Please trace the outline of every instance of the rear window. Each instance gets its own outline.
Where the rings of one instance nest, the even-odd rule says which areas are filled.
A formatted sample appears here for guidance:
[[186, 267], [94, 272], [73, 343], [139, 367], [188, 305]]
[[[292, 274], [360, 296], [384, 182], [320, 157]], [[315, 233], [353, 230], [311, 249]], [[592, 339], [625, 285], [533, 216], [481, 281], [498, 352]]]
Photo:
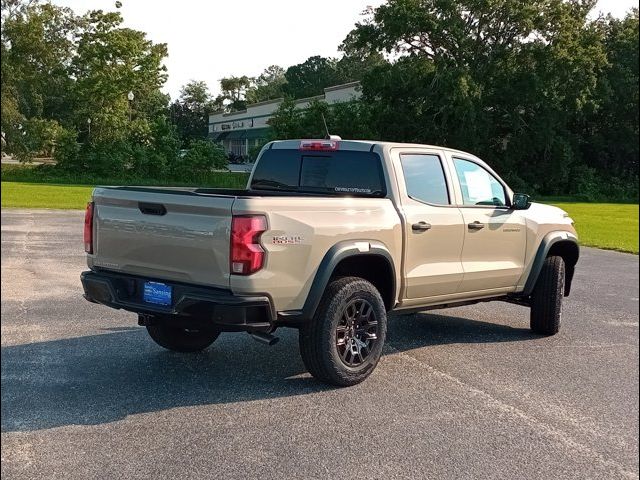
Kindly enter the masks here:
[[338, 195], [382, 197], [386, 195], [380, 158], [377, 154], [370, 152], [344, 151], [310, 152], [295, 150], [266, 150], [258, 162], [251, 183], [251, 190], [268, 190]]

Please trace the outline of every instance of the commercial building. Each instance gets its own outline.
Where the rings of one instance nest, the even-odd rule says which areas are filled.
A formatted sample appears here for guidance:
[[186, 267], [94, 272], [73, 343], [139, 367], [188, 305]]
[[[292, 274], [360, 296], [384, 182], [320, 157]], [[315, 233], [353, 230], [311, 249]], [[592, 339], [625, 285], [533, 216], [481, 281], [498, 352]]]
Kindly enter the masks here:
[[[245, 110], [226, 113], [222, 112], [217, 112], [209, 116], [209, 138], [215, 142], [222, 144], [226, 152], [239, 156], [246, 157], [250, 149], [262, 143], [269, 135], [269, 122], [284, 99], [280, 98], [249, 105]], [[296, 107], [302, 109], [307, 108], [312, 101], [317, 100], [332, 104], [357, 100], [361, 95], [359, 81], [325, 88], [324, 94], [313, 97], [296, 100]]]

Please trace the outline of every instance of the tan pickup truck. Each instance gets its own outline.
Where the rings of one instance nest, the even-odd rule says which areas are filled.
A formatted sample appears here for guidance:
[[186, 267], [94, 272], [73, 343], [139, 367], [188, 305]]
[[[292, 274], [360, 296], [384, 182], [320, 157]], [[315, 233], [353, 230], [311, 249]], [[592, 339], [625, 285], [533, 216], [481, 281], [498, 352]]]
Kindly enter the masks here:
[[580, 251], [571, 218], [559, 208], [529, 202], [528, 195], [514, 193], [486, 163], [465, 152], [435, 146], [330, 139], [277, 141], [267, 144], [261, 152], [245, 190], [123, 187], [96, 187], [85, 215], [84, 240], [89, 270], [81, 275], [87, 300], [136, 313], [154, 341], [168, 349], [185, 352], [206, 349], [222, 331], [245, 331], [269, 345], [278, 340], [273, 334], [278, 327], [298, 327], [301, 356], [307, 368], [319, 380], [344, 387], [362, 381], [375, 369], [384, 345], [389, 311], [412, 312], [499, 299], [531, 307], [530, 324], [534, 332], [553, 336], [559, 329], [563, 296], [568, 296]]

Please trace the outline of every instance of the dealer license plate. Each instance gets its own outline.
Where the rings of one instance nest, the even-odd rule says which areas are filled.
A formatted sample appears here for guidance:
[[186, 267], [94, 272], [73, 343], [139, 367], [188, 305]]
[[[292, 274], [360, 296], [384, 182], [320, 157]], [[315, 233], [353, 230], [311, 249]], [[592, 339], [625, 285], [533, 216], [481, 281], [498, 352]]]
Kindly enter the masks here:
[[159, 282], [148, 281], [144, 282], [143, 299], [145, 302], [164, 306], [171, 305], [172, 297], [172, 286]]

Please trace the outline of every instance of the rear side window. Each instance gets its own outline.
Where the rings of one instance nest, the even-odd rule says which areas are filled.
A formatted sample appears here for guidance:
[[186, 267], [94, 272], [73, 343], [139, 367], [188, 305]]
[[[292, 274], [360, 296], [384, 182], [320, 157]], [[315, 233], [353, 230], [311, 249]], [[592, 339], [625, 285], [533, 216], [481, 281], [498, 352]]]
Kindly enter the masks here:
[[421, 154], [402, 154], [400, 158], [406, 185], [407, 193], [413, 199], [430, 204], [443, 205], [448, 205], [450, 202], [446, 181], [442, 164], [440, 159], [437, 155]]
[[381, 197], [386, 195], [380, 158], [377, 154], [370, 152], [345, 151], [311, 152], [292, 150], [267, 150], [259, 160], [251, 182], [251, 190], [271, 190], [307, 193], [319, 193], [332, 195], [365, 196]]

